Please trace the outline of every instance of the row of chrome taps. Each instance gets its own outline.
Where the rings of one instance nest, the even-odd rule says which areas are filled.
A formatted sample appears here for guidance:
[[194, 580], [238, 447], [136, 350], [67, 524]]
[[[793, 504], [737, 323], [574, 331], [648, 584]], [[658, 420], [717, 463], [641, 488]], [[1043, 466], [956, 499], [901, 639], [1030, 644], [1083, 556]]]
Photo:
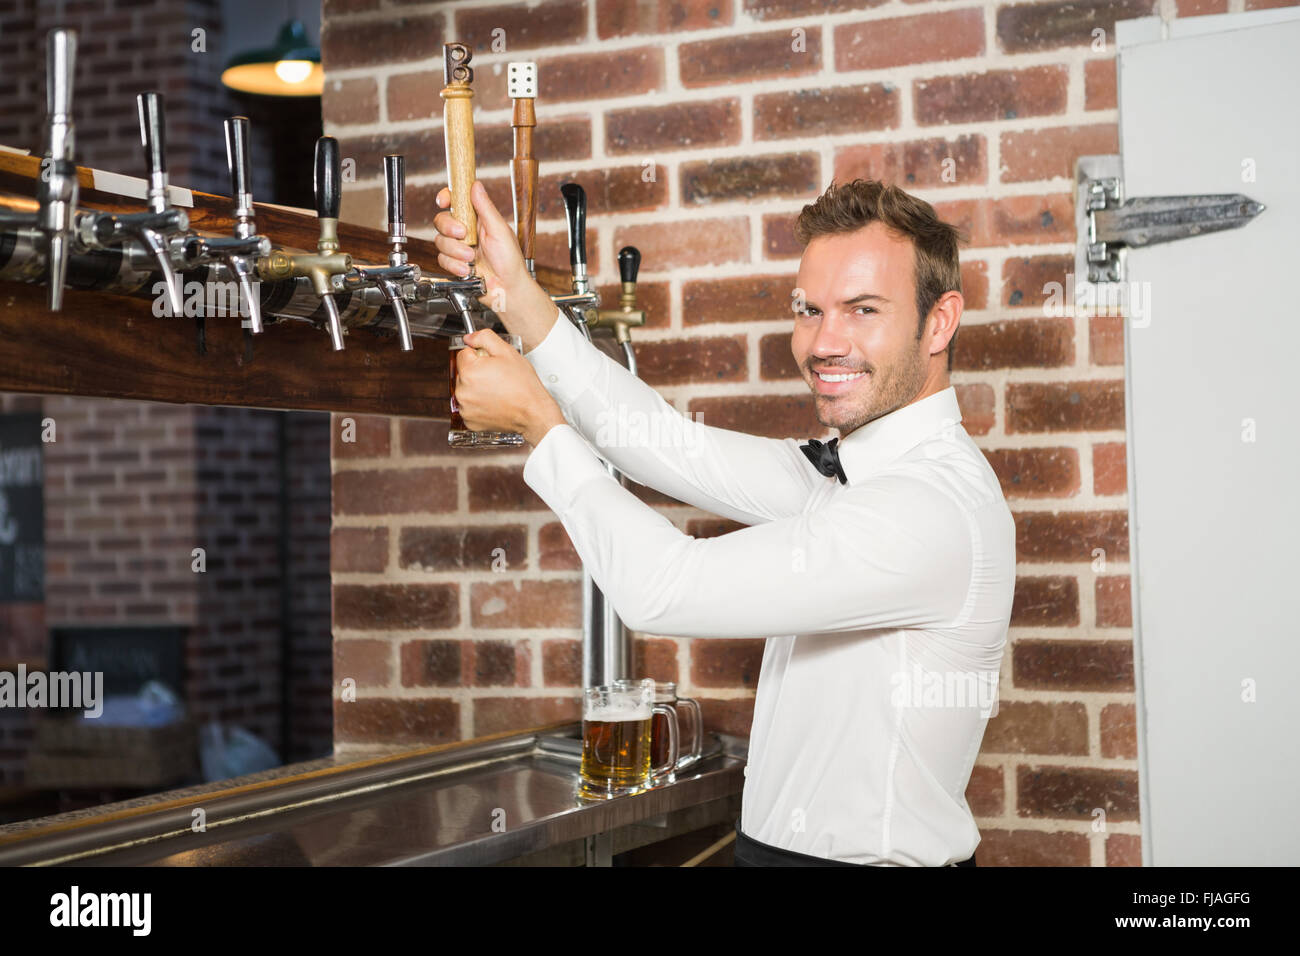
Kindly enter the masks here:
[[[141, 278], [148, 262], [160, 278], [165, 315], [184, 315], [182, 276], [203, 267], [236, 283], [251, 333], [264, 332], [264, 309], [258, 283], [297, 283], [307, 287], [281, 300], [313, 298], [320, 308], [303, 305], [276, 313], [302, 319], [304, 310], [327, 330], [334, 350], [344, 349], [345, 320], [338, 301], [363, 293], [388, 306], [403, 351], [413, 348], [410, 306], [442, 302], [444, 314], [455, 313], [468, 332], [489, 309], [480, 302], [486, 292], [482, 277], [427, 275], [408, 258], [407, 247], [404, 157], [384, 156], [388, 262], [382, 265], [359, 264], [340, 247], [338, 227], [341, 193], [341, 161], [338, 140], [324, 135], [317, 141], [314, 166], [314, 195], [319, 233], [314, 253], [277, 247], [257, 230], [251, 185], [249, 119], [237, 115], [226, 120], [224, 131], [233, 206], [233, 236], [213, 236], [192, 229], [186, 210], [172, 204], [166, 162], [164, 99], [160, 92], [144, 92], [136, 98], [146, 173], [146, 211], [125, 213], [80, 208], [72, 106], [76, 51], [76, 32], [58, 27], [47, 37], [47, 150], [42, 162], [35, 211], [0, 207], [0, 231], [27, 237], [31, 246], [25, 266], [18, 256], [10, 266], [0, 263], [0, 278], [32, 278], [36, 262], [43, 262], [50, 310], [61, 310], [70, 280], [68, 263], [116, 251], [122, 272]], [[630, 246], [618, 254], [623, 291], [618, 309], [604, 310], [586, 272], [586, 194], [576, 182], [561, 186], [565, 206], [572, 276], [570, 292], [551, 295], [562, 311], [589, 336], [592, 329], [608, 325], [624, 343], [629, 327], [645, 324], [645, 313], [636, 307], [634, 288], [641, 255]], [[514, 189], [516, 226], [529, 270], [535, 275], [533, 255], [537, 161], [532, 155], [533, 98], [536, 94], [536, 64], [511, 64], [509, 92], [515, 103]], [[463, 44], [445, 44], [445, 129], [454, 209], [461, 215], [473, 176], [473, 135], [469, 111], [470, 51]], [[74, 286], [120, 291], [121, 280], [96, 284], [79, 279]]]

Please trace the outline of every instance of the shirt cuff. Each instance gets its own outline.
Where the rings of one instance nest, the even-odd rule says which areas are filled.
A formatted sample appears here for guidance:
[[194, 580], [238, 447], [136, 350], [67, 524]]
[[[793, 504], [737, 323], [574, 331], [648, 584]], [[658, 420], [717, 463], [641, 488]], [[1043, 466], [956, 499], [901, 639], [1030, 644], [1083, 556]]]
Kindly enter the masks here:
[[591, 385], [595, 375], [592, 360], [598, 363], [604, 356], [595, 350], [563, 313], [557, 310], [557, 317], [545, 338], [523, 356], [533, 367], [543, 385], [562, 408], [569, 406]]
[[551, 427], [534, 448], [525, 461], [522, 474], [525, 482], [557, 515], [562, 517], [569, 512], [577, 499], [579, 490], [589, 481], [602, 478], [614, 482], [613, 477], [583, 437], [570, 424], [558, 424]]

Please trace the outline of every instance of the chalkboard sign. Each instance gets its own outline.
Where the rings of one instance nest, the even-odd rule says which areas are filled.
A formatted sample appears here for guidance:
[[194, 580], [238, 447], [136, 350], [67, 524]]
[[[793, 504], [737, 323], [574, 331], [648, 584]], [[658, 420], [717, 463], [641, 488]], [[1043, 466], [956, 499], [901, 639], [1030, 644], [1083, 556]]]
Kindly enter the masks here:
[[43, 445], [41, 439], [41, 415], [34, 413], [0, 415], [0, 602], [44, 601], [44, 516]]
[[65, 672], [103, 672], [103, 690], [106, 695], [134, 695], [147, 681], [156, 680], [169, 687], [178, 698], [184, 698], [183, 669], [186, 628], [173, 626], [123, 626], [119, 627], [55, 627], [50, 630], [50, 670]]

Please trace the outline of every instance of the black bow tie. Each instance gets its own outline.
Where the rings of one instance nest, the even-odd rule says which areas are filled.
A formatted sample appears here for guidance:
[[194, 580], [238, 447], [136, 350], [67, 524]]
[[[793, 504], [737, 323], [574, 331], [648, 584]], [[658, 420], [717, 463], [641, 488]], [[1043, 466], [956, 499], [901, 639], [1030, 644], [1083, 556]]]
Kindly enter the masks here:
[[847, 484], [847, 478], [841, 466], [837, 448], [839, 438], [834, 438], [826, 443], [814, 439], [798, 447], [805, 454], [813, 465], [825, 476], [837, 476], [841, 484]]

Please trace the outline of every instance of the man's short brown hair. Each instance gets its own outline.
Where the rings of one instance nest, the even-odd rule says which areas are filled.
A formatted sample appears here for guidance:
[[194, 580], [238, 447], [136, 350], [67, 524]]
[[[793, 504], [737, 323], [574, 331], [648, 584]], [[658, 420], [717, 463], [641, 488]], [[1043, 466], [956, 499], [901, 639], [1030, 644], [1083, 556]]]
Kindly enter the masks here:
[[[796, 222], [796, 237], [803, 247], [819, 236], [854, 232], [878, 220], [891, 230], [912, 240], [915, 252], [916, 305], [918, 316], [917, 339], [923, 334], [930, 311], [941, 296], [948, 291], [962, 291], [958, 247], [967, 238], [958, 228], [939, 219], [931, 205], [894, 185], [874, 180], [857, 179], [845, 184], [832, 183], [818, 199], [803, 208]], [[954, 334], [948, 344], [948, 369], [952, 368]]]

